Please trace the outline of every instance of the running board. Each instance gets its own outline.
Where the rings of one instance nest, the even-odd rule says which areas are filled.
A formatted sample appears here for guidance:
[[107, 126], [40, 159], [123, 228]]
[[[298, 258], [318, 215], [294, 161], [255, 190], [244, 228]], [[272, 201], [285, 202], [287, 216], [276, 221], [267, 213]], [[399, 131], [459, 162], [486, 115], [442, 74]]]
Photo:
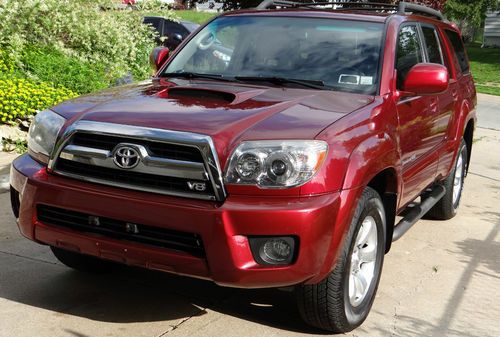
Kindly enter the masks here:
[[439, 185], [435, 185], [430, 192], [427, 192], [425, 197], [421, 203], [413, 207], [409, 211], [394, 228], [392, 242], [396, 241], [402, 237], [412, 226], [426, 214], [427, 214], [432, 207], [438, 202], [442, 199], [446, 192], [445, 186]]

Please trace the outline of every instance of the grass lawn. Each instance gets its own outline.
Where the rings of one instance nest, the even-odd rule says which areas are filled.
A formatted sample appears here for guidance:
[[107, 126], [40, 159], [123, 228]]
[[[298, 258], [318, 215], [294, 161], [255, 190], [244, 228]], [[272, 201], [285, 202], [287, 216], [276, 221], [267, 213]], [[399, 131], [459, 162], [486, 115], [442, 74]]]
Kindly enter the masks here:
[[500, 96], [500, 48], [481, 48], [481, 44], [477, 43], [473, 43], [468, 45], [467, 44], [467, 49], [473, 76], [474, 76], [478, 92]]
[[193, 10], [177, 10], [179, 11], [175, 11], [175, 14], [180, 18], [178, 19], [190, 21], [201, 24], [205, 23], [207, 21], [213, 17], [217, 15], [217, 13], [202, 12], [198, 12]]
[[[192, 10], [176, 10], [172, 12], [178, 20], [184, 20], [194, 22], [199, 24], [203, 24], [218, 14], [218, 13], [203, 12], [199, 12]], [[143, 11], [144, 15], [155, 16], [164, 16], [164, 13], [152, 11]]]

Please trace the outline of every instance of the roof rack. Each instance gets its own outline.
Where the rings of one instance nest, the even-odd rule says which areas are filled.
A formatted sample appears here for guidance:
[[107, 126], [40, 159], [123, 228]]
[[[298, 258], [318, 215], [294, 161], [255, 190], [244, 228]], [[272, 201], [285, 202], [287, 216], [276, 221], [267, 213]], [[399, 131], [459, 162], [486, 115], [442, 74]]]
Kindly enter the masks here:
[[400, 2], [398, 8], [398, 13], [401, 14], [405, 14], [409, 12], [416, 14], [421, 14], [437, 18], [439, 20], [443, 21], [445, 20], [445, 16], [440, 12], [426, 6], [413, 3], [404, 2]]
[[[346, 2], [336, 1], [297, 2], [295, 1], [277, 0], [263, 0], [256, 9], [262, 10], [274, 8], [315, 8], [328, 9], [340, 11], [345, 10], [352, 10], [373, 11], [382, 12], [397, 13], [402, 15], [411, 13], [419, 15], [429, 16], [444, 21], [445, 19], [444, 15], [440, 12], [426, 6], [402, 1], [397, 4], [380, 3], [374, 2], [350, 1]], [[331, 6], [331, 9], [326, 7]]]

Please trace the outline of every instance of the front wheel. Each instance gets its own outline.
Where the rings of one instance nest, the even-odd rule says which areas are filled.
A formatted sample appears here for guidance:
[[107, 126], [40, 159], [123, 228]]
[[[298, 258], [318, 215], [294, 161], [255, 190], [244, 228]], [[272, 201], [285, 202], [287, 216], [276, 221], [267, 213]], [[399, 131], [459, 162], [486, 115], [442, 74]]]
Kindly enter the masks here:
[[317, 284], [299, 286], [297, 290], [297, 298], [299, 310], [302, 317], [308, 324], [321, 329], [339, 333], [349, 332], [362, 324], [368, 315], [374, 300], [380, 278], [385, 251], [386, 224], [384, 207], [381, 199], [377, 192], [368, 186], [364, 191], [358, 204], [341, 252], [334, 269], [324, 280]]

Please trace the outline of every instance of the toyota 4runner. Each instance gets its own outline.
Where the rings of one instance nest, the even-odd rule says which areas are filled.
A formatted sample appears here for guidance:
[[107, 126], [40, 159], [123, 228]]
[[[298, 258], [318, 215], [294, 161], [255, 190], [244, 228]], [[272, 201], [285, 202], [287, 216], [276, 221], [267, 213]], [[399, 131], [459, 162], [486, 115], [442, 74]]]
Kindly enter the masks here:
[[245, 288], [294, 287], [300, 313], [308, 324], [331, 331], [346, 332], [360, 325], [369, 313], [378, 286], [385, 253], [419, 218], [450, 219], [456, 214], [471, 153], [475, 119], [476, 93], [460, 31], [437, 11], [418, 5], [402, 2], [397, 5], [361, 3], [298, 3], [282, 1], [265, 1], [256, 9], [222, 14], [190, 35], [173, 54], [160, 46], [150, 56], [157, 70], [153, 79], [73, 99], [38, 113], [29, 130], [29, 152], [12, 162], [11, 201], [21, 234], [29, 239], [50, 246], [57, 259], [70, 267], [89, 271], [106, 269], [115, 262], [210, 280], [220, 285]]

